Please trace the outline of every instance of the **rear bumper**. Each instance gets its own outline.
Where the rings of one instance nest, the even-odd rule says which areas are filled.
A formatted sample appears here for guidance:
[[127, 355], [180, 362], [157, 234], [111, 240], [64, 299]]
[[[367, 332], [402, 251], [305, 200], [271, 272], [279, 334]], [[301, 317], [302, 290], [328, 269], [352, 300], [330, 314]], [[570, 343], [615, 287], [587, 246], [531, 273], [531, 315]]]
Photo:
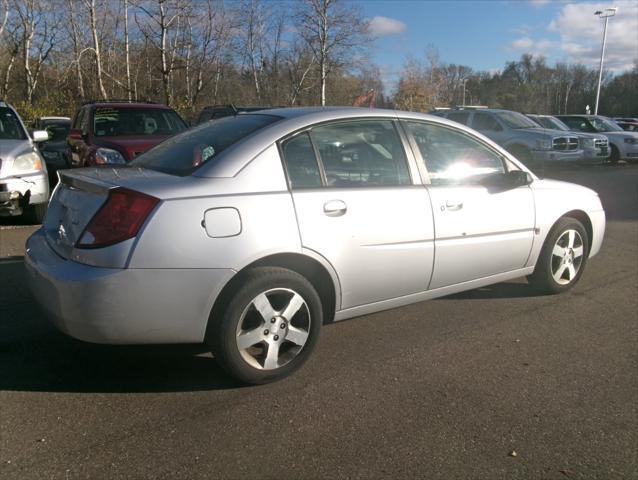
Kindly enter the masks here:
[[41, 228], [27, 240], [25, 262], [29, 286], [35, 298], [48, 317], [58, 329], [71, 336], [88, 342], [114, 344], [193, 343], [203, 341], [209, 315], [214, 302], [222, 288], [235, 272], [229, 269], [115, 269], [94, 267], [63, 259], [50, 248]]

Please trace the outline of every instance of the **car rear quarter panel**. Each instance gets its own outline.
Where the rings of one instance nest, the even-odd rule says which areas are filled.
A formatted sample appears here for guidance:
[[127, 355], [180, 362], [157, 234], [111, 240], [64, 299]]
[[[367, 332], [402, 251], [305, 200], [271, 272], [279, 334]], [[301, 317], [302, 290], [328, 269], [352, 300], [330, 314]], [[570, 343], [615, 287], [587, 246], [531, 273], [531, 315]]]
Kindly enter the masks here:
[[[288, 191], [282, 167], [276, 147], [273, 145], [259, 154], [234, 177], [208, 180], [197, 189], [198, 196], [175, 197], [164, 200], [142, 232], [131, 256], [128, 268], [229, 268], [237, 271], [256, 260], [269, 255], [279, 253], [301, 253], [301, 246], [292, 198]], [[207, 233], [203, 222], [206, 210], [232, 208], [239, 212], [242, 226], [238, 235], [221, 238], [211, 238]], [[210, 188], [209, 192], [205, 191], [207, 183]]]

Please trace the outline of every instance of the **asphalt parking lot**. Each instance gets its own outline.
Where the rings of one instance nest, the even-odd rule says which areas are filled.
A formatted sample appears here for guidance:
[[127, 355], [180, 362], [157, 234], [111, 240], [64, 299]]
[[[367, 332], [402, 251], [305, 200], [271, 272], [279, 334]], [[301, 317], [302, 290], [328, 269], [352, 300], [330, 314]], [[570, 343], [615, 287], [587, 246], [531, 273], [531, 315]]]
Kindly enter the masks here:
[[24, 239], [35, 227], [0, 220], [0, 479], [132, 478], [471, 478], [502, 479], [638, 478], [638, 165], [596, 166], [546, 172], [547, 176], [587, 185], [599, 191], [609, 219], [602, 252], [591, 260], [579, 285], [562, 296], [539, 296], [531, 293], [523, 279], [326, 326], [312, 360], [293, 377], [271, 385], [240, 388], [218, 369], [212, 357], [197, 346], [111, 347], [81, 343], [56, 332], [45, 322], [25, 288], [22, 258]]

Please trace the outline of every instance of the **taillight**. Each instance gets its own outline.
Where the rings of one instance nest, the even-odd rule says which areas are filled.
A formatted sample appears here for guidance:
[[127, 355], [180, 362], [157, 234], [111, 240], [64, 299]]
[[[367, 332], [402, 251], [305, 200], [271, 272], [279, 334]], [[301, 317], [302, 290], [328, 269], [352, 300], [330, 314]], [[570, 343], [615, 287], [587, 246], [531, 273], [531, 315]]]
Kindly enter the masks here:
[[125, 188], [119, 187], [109, 191], [108, 197], [106, 201], [87, 225], [76, 246], [78, 248], [99, 248], [115, 244], [135, 237], [148, 216], [159, 201], [157, 198]]

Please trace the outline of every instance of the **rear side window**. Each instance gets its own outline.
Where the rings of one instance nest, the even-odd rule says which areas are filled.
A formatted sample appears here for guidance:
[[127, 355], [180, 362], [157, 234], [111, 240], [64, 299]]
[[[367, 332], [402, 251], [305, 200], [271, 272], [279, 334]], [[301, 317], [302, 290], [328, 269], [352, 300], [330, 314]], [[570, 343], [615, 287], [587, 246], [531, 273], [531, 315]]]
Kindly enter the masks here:
[[229, 117], [216, 121], [202, 124], [175, 136], [169, 138], [135, 159], [128, 165], [160, 171], [165, 173], [183, 176], [188, 175], [204, 163], [213, 162], [218, 158], [219, 154], [237, 142], [259, 130], [281, 119], [281, 117], [270, 115], [241, 115], [234, 117]]
[[417, 122], [405, 122], [408, 130], [415, 140], [428, 173], [432, 185], [459, 185], [476, 184], [489, 175], [505, 172], [504, 164], [500, 157], [481, 143], [468, 135], [454, 129], [437, 125]]
[[309, 188], [321, 186], [321, 178], [320, 173], [310, 138], [306, 131], [296, 136], [285, 141], [282, 145], [282, 151], [290, 184], [292, 188]]
[[328, 187], [363, 187], [407, 185], [411, 183], [405, 154], [401, 140], [391, 120], [361, 120], [330, 124], [313, 128], [311, 133], [320, 155]]

